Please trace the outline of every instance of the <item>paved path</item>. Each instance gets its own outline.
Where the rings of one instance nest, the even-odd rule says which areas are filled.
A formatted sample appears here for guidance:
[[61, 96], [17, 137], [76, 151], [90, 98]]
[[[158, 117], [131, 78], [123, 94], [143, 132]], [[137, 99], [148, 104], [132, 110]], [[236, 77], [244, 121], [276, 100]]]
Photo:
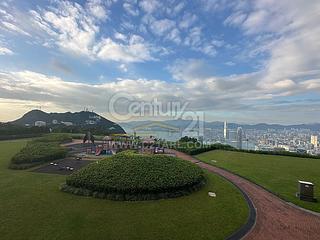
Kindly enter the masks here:
[[186, 154], [172, 150], [176, 155], [178, 157], [198, 164], [199, 166], [212, 172], [220, 175], [231, 181], [246, 193], [252, 201], [257, 211], [257, 216], [256, 223], [252, 230], [243, 238], [247, 240], [320, 240], [320, 217], [302, 210], [290, 205], [262, 188], [251, 182], [229, 172], [213, 166], [204, 163]]

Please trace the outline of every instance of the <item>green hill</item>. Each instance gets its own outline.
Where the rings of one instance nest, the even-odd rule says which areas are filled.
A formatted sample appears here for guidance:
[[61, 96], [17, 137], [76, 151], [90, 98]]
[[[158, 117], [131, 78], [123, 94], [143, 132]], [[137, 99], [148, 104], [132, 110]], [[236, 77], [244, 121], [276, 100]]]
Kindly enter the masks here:
[[73, 113], [69, 112], [63, 113], [47, 113], [40, 110], [33, 110], [23, 115], [21, 118], [20, 118], [10, 123], [12, 124], [22, 126], [35, 126], [35, 123], [40, 121], [45, 123], [45, 125], [51, 128], [56, 129], [72, 130], [77, 131], [78, 129], [83, 130], [92, 129], [101, 132], [114, 134], [115, 133], [125, 133], [122, 127], [115, 123], [93, 112], [85, 111], [77, 112]]

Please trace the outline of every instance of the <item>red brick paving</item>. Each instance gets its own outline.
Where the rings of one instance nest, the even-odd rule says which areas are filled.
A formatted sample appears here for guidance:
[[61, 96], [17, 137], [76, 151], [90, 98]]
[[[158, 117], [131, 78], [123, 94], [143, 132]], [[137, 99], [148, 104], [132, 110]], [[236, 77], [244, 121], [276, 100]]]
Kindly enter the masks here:
[[231, 181], [245, 192], [249, 197], [253, 203], [257, 211], [257, 217], [255, 226], [252, 229], [243, 239], [250, 240], [320, 240], [320, 217], [302, 210], [290, 205], [262, 188], [251, 182], [229, 172], [213, 166], [204, 163], [186, 154], [172, 150], [176, 155], [178, 157], [193, 162], [198, 162], [199, 166], [212, 172], [220, 175]]

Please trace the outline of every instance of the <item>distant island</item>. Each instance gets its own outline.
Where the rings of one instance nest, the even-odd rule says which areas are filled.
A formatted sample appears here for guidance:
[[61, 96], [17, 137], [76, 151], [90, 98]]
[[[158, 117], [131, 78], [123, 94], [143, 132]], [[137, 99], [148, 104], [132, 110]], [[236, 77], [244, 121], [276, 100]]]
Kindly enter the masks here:
[[93, 130], [93, 132], [99, 132], [103, 134], [124, 134], [125, 132], [123, 128], [117, 124], [107, 119], [96, 113], [87, 111], [76, 112], [54, 113], [47, 113], [43, 111], [39, 110], [33, 110], [28, 112], [18, 119], [11, 122], [6, 123], [6, 124], [24, 127], [45, 127], [50, 128], [56, 131], [62, 131], [79, 132], [83, 132], [89, 130]]

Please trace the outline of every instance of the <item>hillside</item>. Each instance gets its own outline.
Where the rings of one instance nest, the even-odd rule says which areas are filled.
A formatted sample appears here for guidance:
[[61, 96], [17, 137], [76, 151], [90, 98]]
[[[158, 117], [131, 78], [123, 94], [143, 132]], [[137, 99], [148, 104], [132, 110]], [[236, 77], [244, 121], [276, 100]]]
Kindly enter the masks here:
[[[228, 129], [236, 129], [237, 127], [241, 127], [246, 130], [249, 129], [263, 130], [272, 129], [278, 130], [289, 129], [309, 129], [312, 131], [320, 131], [320, 123], [308, 124], [283, 125], [279, 124], [269, 124], [265, 123], [253, 124], [246, 124], [228, 123]], [[191, 124], [191, 120], [176, 119], [178, 120], [156, 121], [159, 123], [178, 128], [183, 129], [187, 128]], [[124, 122], [120, 125], [125, 129], [130, 130], [138, 127], [147, 126], [153, 122], [151, 121], [133, 121], [129, 122]], [[206, 128], [219, 129], [223, 129], [224, 125], [224, 122], [217, 121], [213, 122], [203, 122], [203, 126]], [[162, 130], [158, 127], [151, 127], [153, 128], [148, 128], [148, 130]], [[198, 122], [194, 127], [196, 128], [198, 126]]]
[[106, 132], [113, 133], [125, 133], [122, 127], [117, 124], [93, 112], [84, 111], [72, 113], [71, 112], [61, 113], [47, 113], [40, 110], [33, 110], [23, 115], [21, 118], [11, 122], [11, 124], [23, 126], [34, 126], [37, 121], [45, 122], [47, 126], [54, 128], [60, 128], [64, 127], [75, 128], [102, 129]]

